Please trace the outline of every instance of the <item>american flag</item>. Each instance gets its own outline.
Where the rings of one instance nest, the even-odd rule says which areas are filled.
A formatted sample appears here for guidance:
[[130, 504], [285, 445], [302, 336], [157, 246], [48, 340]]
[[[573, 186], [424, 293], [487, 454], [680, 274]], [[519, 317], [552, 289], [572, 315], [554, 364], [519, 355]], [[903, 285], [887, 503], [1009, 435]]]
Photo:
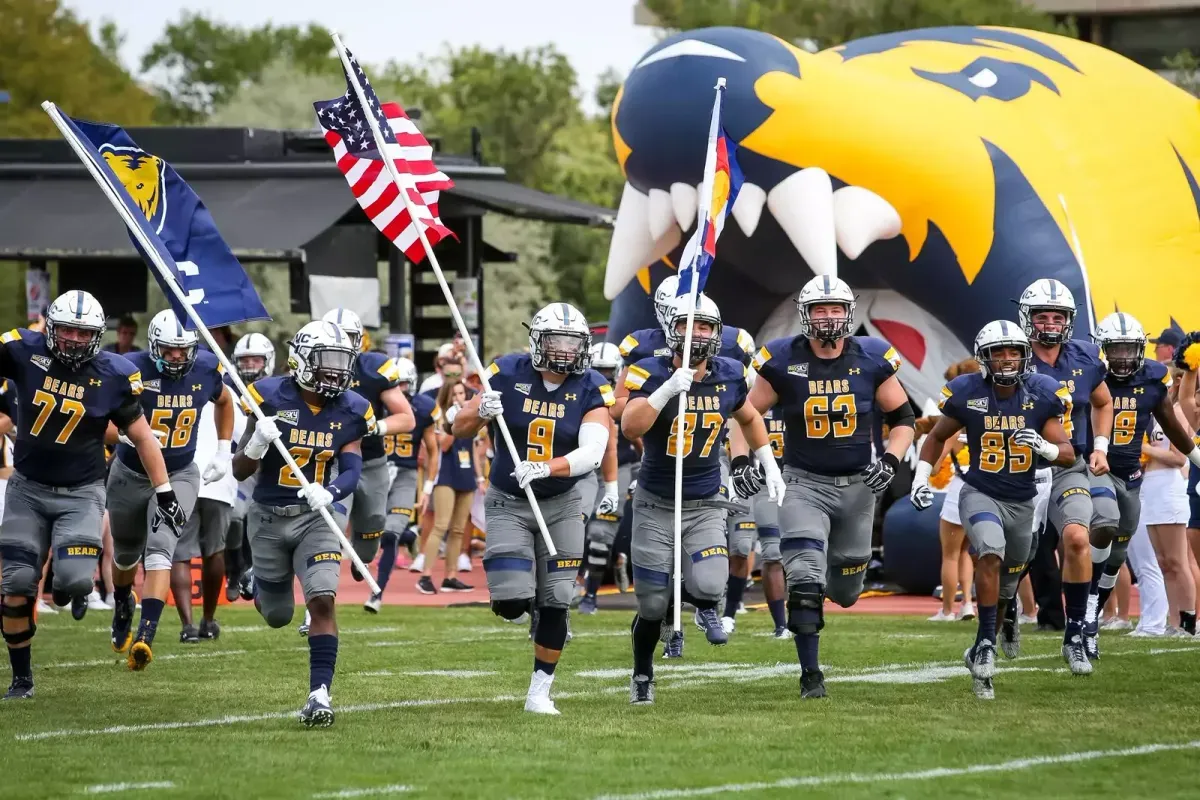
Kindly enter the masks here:
[[336, 99], [314, 102], [318, 122], [334, 152], [337, 165], [349, 184], [355, 197], [375, 226], [404, 252], [410, 261], [418, 263], [426, 256], [417, 230], [393, 179], [382, 160], [368, 121], [367, 113], [374, 117], [384, 140], [383, 152], [397, 168], [417, 216], [417, 224], [421, 225], [431, 246], [454, 233], [443, 225], [437, 213], [440, 190], [452, 188], [454, 183], [433, 163], [431, 145], [396, 103], [380, 103], [361, 66], [347, 49], [347, 56], [367, 101], [367, 110], [360, 101], [348, 76], [346, 93]]

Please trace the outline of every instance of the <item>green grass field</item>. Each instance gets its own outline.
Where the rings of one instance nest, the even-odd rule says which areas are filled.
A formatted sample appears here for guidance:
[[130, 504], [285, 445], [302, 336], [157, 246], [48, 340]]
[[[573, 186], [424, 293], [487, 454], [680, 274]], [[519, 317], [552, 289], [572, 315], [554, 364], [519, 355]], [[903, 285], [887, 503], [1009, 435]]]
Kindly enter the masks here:
[[0, 798], [59, 798], [106, 792], [127, 796], [276, 798], [367, 797], [640, 798], [702, 796], [876, 798], [1200, 797], [1194, 765], [1200, 752], [1200, 642], [1103, 637], [1104, 658], [1092, 678], [1071, 678], [1058, 655], [1059, 635], [1026, 633], [1022, 660], [1002, 663], [993, 703], [975, 700], [960, 656], [973, 637], [973, 624], [935, 624], [909, 618], [831, 616], [822, 652], [830, 698], [800, 702], [793, 646], [767, 637], [769, 620], [763, 612], [743, 615], [730, 646], [712, 649], [688, 621], [685, 660], [659, 664], [657, 705], [628, 706], [629, 612], [573, 617], [574, 641], [567, 647], [555, 686], [561, 718], [538, 717], [521, 711], [532, 659], [525, 629], [502, 623], [484, 609], [387, 608], [375, 618], [350, 605], [339, 608], [343, 634], [333, 695], [338, 717], [332, 729], [305, 730], [295, 717], [307, 694], [307, 647], [293, 627], [272, 631], [245, 605], [221, 613], [226, 632], [218, 642], [180, 646], [170, 608], [149, 670], [135, 675], [108, 648], [103, 611], [75, 624], [66, 614], [43, 619], [35, 644], [36, 700], [0, 705]]

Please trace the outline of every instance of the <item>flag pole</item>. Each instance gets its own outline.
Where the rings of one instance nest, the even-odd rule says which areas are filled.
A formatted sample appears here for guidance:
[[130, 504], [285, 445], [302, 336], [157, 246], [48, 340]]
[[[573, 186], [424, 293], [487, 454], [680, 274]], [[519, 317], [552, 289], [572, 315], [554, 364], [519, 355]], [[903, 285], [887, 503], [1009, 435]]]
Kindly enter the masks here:
[[[676, 451], [673, 559], [673, 631], [681, 631], [682, 576], [682, 508], [684, 449], [687, 402], [688, 394], [680, 393], [676, 421], [675, 447]], [[694, 321], [699, 285], [698, 262], [702, 252], [703, 221], [712, 204], [714, 175], [706, 158], [704, 179], [699, 198], [697, 230], [697, 243], [691, 264], [691, 280], [688, 292], [689, 303], [687, 312], [685, 336], [681, 360], [683, 367], [689, 368]], [[719, 119], [721, 96], [726, 84], [725, 78], [720, 77], [715, 87], [716, 94], [709, 138], [711, 142], [715, 125]], [[693, 440], [697, 431], [692, 430]]]
[[[470, 332], [465, 324], [431, 245], [428, 240], [422, 221], [416, 213], [406, 185], [385, 147], [385, 141], [374, 114], [371, 110], [364, 91], [358, 80], [343, 43], [338, 33], [334, 32], [332, 37], [348, 80], [354, 88], [358, 101], [365, 111], [365, 116], [384, 166], [390, 174], [414, 226], [447, 302], [456, 326], [462, 337], [473, 367], [479, 375], [485, 391], [491, 391], [487, 373], [474, 346]], [[531, 485], [525, 488], [525, 493], [549, 555], [555, 557], [557, 553]], [[502, 414], [495, 418], [515, 466], [526, 459], [521, 458]]]
[[[172, 292], [196, 327], [196, 331], [208, 345], [234, 383], [238, 392], [258, 420], [263, 420], [265, 416], [240, 377], [235, 367], [217, 344], [203, 321], [188, 301], [174, 274], [134, 219], [129, 209], [117, 194], [99, 167], [77, 141], [54, 103], [46, 101], [41, 105], [73, 151], [87, 169]], [[378, 585], [326, 507], [318, 511], [330, 529], [335, 533], [351, 560], [374, 593], [380, 593]], [[310, 483], [280, 438], [274, 441], [274, 445], [303, 488]]]

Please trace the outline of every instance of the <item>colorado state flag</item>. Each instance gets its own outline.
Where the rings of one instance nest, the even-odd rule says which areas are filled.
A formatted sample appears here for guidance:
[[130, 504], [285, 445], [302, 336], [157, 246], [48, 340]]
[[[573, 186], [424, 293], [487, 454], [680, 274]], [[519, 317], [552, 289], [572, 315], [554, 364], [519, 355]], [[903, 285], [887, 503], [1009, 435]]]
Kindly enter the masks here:
[[[75, 120], [56, 110], [73, 140], [97, 169], [101, 178], [124, 204], [151, 245], [172, 272], [190, 304], [208, 328], [250, 320], [271, 319], [248, 276], [220, 234], [203, 201], [166, 161], [142, 150], [120, 126]], [[191, 330], [193, 323], [153, 264], [150, 271], [158, 281], [178, 318]], [[149, 264], [150, 260], [131, 230], [130, 237]]]
[[743, 183], [743, 175], [736, 159], [737, 145], [725, 131], [721, 123], [722, 104], [725, 88], [723, 83], [718, 87], [711, 120], [697, 229], [687, 244], [681, 258], [681, 265], [686, 265], [679, 273], [678, 295], [690, 294], [694, 271], [698, 275], [697, 292], [702, 292], [716, 255], [716, 244]]

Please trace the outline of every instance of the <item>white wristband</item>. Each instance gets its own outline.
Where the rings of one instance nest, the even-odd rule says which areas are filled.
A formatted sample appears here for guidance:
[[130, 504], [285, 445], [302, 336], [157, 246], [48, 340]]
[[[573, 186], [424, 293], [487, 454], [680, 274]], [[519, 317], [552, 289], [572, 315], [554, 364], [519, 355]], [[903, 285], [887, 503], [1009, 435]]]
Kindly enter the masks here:
[[754, 454], [759, 464], [764, 464], [769, 461], [774, 462], [774, 455], [770, 444], [769, 443], [754, 450]]
[[1198, 468], [1200, 468], [1200, 448], [1195, 447], [1186, 455], [1189, 461]]
[[428, 495], [431, 493], [435, 483], [431, 480], [427, 480], [424, 482], [422, 494], [424, 495]]
[[1053, 462], [1057, 461], [1061, 453], [1061, 449], [1059, 445], [1048, 442], [1044, 442], [1037, 450], [1038, 455], [1048, 461]]
[[381, 436], [381, 437], [387, 435], [388, 429], [385, 419], [380, 419], [376, 421], [376, 430], [375, 428], [376, 435]]
[[163, 493], [167, 492], [172, 491], [172, 487], [169, 481], [159, 486], [155, 487], [155, 493]]
[[1109, 446], [1110, 442], [1108, 437], [1098, 435], [1094, 437], [1093, 444], [1093, 449], [1102, 453], [1107, 454], [1109, 450]]
[[616, 481], [604, 481], [604, 496], [617, 496], [619, 493], [619, 483]]
[[913, 480], [913, 484], [927, 486], [929, 482], [933, 469], [933, 465], [923, 460], [919, 460], [916, 467]]

